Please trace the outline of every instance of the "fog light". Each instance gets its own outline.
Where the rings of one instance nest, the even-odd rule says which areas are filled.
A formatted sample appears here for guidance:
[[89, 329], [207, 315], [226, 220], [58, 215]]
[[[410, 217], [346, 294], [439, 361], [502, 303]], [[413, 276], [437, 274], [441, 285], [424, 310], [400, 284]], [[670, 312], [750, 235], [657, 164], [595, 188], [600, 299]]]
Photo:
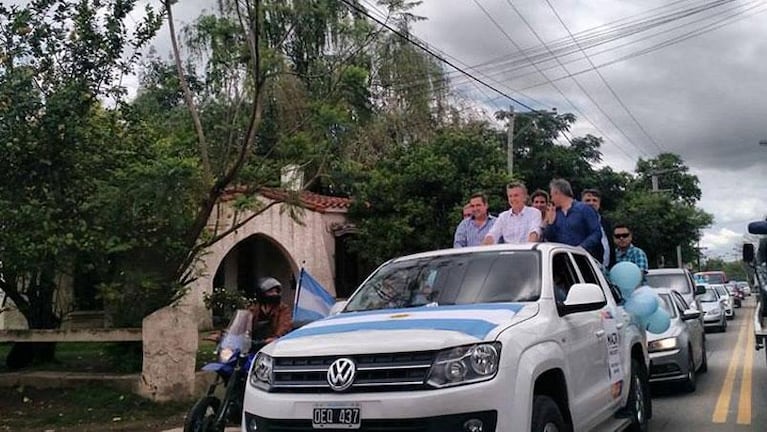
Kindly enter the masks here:
[[483, 422], [479, 419], [468, 419], [463, 425], [464, 431], [469, 432], [484, 432], [484, 426]]
[[255, 418], [251, 418], [248, 424], [248, 432], [256, 431], [258, 430], [258, 426]]

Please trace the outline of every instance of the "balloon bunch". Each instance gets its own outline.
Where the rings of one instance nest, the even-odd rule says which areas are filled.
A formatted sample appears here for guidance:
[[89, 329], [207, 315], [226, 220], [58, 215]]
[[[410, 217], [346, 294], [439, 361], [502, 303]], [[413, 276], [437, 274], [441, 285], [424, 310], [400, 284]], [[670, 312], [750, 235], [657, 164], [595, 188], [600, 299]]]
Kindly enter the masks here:
[[624, 308], [633, 315], [636, 321], [648, 331], [656, 334], [665, 332], [670, 327], [670, 316], [660, 305], [660, 299], [655, 291], [649, 286], [640, 286], [643, 278], [641, 269], [636, 264], [629, 262], [620, 262], [613, 266], [609, 274], [610, 279], [620, 290], [625, 300]]

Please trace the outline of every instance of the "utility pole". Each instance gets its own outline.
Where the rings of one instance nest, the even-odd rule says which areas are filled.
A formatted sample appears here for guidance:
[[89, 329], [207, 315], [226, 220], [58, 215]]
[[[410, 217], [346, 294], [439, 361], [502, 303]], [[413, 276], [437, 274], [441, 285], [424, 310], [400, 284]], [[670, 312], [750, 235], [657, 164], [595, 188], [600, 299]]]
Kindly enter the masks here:
[[514, 107], [510, 105], [509, 109], [509, 113], [507, 129], [507, 170], [510, 178], [513, 174], [513, 143], [515, 122], [515, 118]]
[[[664, 174], [680, 171], [680, 168], [672, 168], [652, 171], [648, 173], [651, 177], [652, 187], [652, 192], [656, 193], [664, 191], [659, 188], [659, 175]], [[676, 245], [677, 264], [677, 268], [683, 268], [682, 251], [681, 245]]]

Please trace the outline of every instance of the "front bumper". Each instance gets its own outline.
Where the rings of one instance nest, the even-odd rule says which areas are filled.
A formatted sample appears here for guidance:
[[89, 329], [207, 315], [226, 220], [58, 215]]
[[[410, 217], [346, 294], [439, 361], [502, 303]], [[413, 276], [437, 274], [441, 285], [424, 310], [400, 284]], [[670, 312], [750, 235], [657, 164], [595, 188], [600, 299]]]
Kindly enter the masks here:
[[707, 327], [718, 327], [722, 325], [723, 317], [724, 313], [719, 313], [721, 314], [713, 315], [705, 314], [703, 318], [704, 326]]
[[[440, 416], [405, 419], [373, 419], [363, 420], [359, 430], [365, 430], [407, 432], [433, 432], [464, 431], [466, 422], [480, 420], [483, 425], [483, 431], [493, 432], [500, 429], [496, 429], [497, 411], [484, 411]], [[320, 429], [313, 429], [311, 420], [295, 419], [268, 419], [251, 414], [245, 411], [243, 432], [281, 432], [285, 431], [298, 432], [313, 432]]]
[[[469, 419], [478, 416], [486, 422], [484, 430], [489, 432], [519, 430], [529, 423], [528, 415], [523, 415], [509, 400], [511, 380], [499, 375], [490, 381], [443, 389], [393, 392], [327, 393], [322, 394], [266, 392], [248, 384], [244, 402], [243, 432], [282, 431], [312, 431], [313, 409], [319, 405], [352, 406], [360, 408], [361, 430], [392, 431], [416, 431], [429, 432], [463, 430], [463, 423]], [[260, 429], [250, 429], [249, 421], [254, 421]], [[411, 425], [413, 428], [400, 428], [400, 425]], [[450, 425], [459, 425], [458, 429]]]
[[682, 380], [686, 378], [688, 373], [688, 352], [680, 349], [649, 353], [650, 359], [650, 382], [662, 382]]

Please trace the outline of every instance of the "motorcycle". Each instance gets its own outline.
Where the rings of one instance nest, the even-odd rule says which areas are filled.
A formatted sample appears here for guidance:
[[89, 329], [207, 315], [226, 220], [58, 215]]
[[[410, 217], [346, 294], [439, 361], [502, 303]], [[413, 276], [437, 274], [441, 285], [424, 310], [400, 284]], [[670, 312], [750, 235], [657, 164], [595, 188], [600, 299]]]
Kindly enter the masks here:
[[[221, 338], [215, 352], [217, 360], [203, 366], [202, 370], [216, 372], [216, 379], [209, 387], [206, 394], [194, 404], [187, 414], [184, 424], [183, 432], [222, 432], [227, 425], [234, 426], [240, 426], [243, 409], [243, 402], [247, 375], [257, 352], [266, 344], [262, 341], [253, 341], [253, 316], [249, 310], [237, 310]], [[216, 396], [217, 388], [224, 387], [223, 396]], [[257, 328], [263, 328], [266, 323], [257, 323]]]

